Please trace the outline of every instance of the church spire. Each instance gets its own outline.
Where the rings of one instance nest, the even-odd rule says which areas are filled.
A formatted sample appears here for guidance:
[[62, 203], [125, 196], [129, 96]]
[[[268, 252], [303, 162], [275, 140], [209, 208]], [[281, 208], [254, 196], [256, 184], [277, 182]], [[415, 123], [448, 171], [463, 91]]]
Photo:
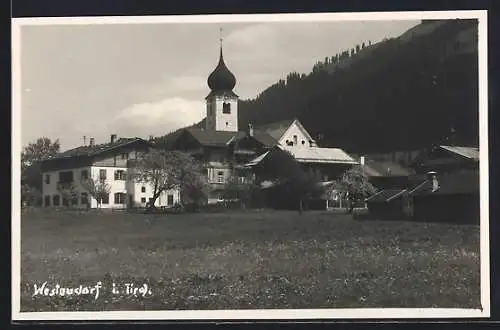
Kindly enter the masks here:
[[220, 92], [225, 91], [227, 92], [232, 91], [236, 83], [236, 80], [234, 76], [224, 63], [223, 52], [223, 43], [222, 28], [220, 28], [220, 35], [219, 39], [220, 43], [220, 55], [219, 62], [217, 66], [208, 78], [208, 84], [212, 92]]
[[220, 39], [219, 37], [220, 43], [220, 47], [222, 51], [223, 36], [222, 38], [222, 26], [220, 29]]

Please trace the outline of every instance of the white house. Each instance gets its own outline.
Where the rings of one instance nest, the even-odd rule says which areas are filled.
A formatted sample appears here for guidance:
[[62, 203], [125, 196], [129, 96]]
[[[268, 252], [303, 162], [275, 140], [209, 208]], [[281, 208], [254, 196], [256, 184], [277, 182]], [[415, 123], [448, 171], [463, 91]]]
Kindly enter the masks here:
[[[89, 201], [91, 209], [98, 207], [97, 200], [91, 196], [82, 183], [85, 180], [92, 178], [109, 186], [110, 190], [109, 195], [102, 199], [100, 208], [126, 208], [132, 206], [145, 206], [153, 194], [153, 188], [150, 183], [138, 182], [129, 175], [131, 169], [129, 160], [136, 159], [151, 146], [147, 141], [139, 138], [126, 138], [116, 139], [116, 135], [112, 135], [109, 143], [95, 145], [94, 140], [90, 138], [90, 144], [69, 150], [47, 160], [42, 163], [43, 187], [43, 205], [47, 207], [70, 205], [79, 208], [87, 208]], [[163, 191], [155, 203], [156, 206], [172, 206], [180, 201], [179, 190]], [[59, 187], [65, 183], [72, 183], [77, 193], [77, 199], [67, 200], [62, 196]]]

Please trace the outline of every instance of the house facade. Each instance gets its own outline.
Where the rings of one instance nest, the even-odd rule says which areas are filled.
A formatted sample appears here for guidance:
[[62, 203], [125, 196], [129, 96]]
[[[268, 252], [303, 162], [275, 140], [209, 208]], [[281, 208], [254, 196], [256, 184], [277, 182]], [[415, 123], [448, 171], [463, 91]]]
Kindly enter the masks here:
[[[130, 165], [130, 161], [137, 159], [152, 146], [146, 141], [138, 138], [128, 138], [117, 139], [113, 134], [109, 143], [95, 145], [92, 138], [90, 144], [69, 150], [47, 160], [42, 163], [43, 195], [43, 206], [48, 207], [56, 207], [69, 206], [77, 208], [99, 208], [120, 209], [137, 206], [145, 206], [153, 194], [153, 188], [151, 184], [144, 182], [139, 182], [130, 174], [133, 169]], [[172, 206], [180, 200], [178, 191], [164, 191], [155, 202], [155, 206]], [[92, 180], [98, 185], [107, 186], [109, 194], [105, 194], [99, 204], [88, 189], [87, 180]], [[71, 199], [63, 192], [66, 186], [73, 186], [73, 191]]]

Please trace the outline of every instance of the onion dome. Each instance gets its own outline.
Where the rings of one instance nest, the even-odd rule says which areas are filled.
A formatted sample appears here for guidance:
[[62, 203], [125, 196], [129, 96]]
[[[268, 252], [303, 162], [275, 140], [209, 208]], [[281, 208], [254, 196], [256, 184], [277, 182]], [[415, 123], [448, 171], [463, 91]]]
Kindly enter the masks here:
[[220, 56], [219, 61], [217, 66], [214, 70], [209, 76], [207, 81], [208, 85], [213, 92], [224, 91], [232, 91], [236, 84], [236, 78], [226, 66], [223, 59], [222, 48], [221, 46], [220, 51]]

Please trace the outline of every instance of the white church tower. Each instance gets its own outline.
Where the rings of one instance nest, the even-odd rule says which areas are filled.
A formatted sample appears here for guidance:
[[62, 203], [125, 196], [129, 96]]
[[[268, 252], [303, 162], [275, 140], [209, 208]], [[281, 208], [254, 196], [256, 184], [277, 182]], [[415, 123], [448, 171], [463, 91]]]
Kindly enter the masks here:
[[238, 96], [233, 91], [233, 89], [236, 84], [236, 79], [226, 66], [224, 62], [222, 48], [222, 38], [221, 41], [219, 64], [209, 76], [207, 82], [211, 91], [206, 98], [207, 113], [205, 127], [208, 130], [238, 132]]

